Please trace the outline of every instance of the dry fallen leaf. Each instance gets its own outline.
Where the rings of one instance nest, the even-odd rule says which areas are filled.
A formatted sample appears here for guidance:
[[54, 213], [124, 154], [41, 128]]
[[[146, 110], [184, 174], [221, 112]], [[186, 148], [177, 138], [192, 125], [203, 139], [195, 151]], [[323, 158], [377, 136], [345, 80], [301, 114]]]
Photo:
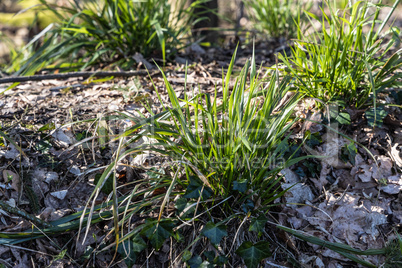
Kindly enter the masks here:
[[401, 168], [402, 168], [402, 160], [401, 155], [400, 157], [401, 151], [397, 149], [399, 148], [397, 147], [402, 146], [397, 143], [393, 145], [395, 146], [389, 146], [391, 147], [389, 152], [388, 152], [391, 157], [395, 162], [398, 167]]
[[6, 150], [0, 150], [0, 157], [4, 156], [7, 159], [17, 159], [19, 157], [20, 153], [12, 144], [9, 145], [10, 149], [11, 150], [4, 149]]
[[59, 200], [63, 200], [67, 194], [68, 191], [66, 190], [60, 190], [62, 191], [53, 192], [49, 194], [51, 195], [59, 199]]
[[385, 193], [392, 194], [398, 194], [401, 190], [402, 192], [402, 174], [397, 175], [391, 176], [387, 178], [387, 185], [385, 186], [380, 187], [380, 190], [384, 191]]
[[67, 148], [71, 145], [76, 142], [74, 135], [70, 129], [64, 127], [62, 128], [57, 128], [57, 129], [53, 131], [51, 135], [55, 138], [55, 140], [59, 142], [62, 147]]

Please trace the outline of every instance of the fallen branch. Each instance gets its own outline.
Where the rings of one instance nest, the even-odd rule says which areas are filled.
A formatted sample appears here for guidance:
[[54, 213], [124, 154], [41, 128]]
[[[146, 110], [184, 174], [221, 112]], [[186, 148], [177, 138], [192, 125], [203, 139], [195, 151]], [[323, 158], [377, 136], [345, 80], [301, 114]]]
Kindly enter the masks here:
[[128, 77], [140, 75], [147, 75], [149, 71], [145, 70], [140, 70], [136, 71], [123, 71], [111, 72], [107, 71], [93, 72], [74, 72], [70, 73], [52, 74], [44, 75], [24, 76], [12, 77], [0, 78], [0, 84], [20, 82], [37, 81], [57, 79], [63, 79], [79, 77], [85, 78], [94, 77], [107, 77], [111, 76], [116, 77]]

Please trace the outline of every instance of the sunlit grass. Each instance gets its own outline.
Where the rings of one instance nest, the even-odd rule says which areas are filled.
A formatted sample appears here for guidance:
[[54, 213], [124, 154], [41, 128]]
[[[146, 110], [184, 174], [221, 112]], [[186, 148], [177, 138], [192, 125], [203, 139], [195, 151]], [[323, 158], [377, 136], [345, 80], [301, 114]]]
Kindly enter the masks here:
[[166, 60], [176, 53], [186, 45], [186, 41], [191, 35], [191, 25], [195, 19], [193, 11], [202, 0], [187, 6], [184, 0], [175, 1], [172, 5], [166, 0], [162, 1], [151, 0], [143, 1], [108, 0], [99, 1], [89, 0], [81, 3], [77, 1], [71, 1], [69, 6], [59, 7], [45, 0], [40, 0], [42, 9], [47, 12], [51, 12], [57, 19], [55, 24], [45, 29], [37, 36], [45, 36], [43, 41], [39, 38], [27, 46], [27, 50], [39, 42], [39, 48], [27, 57], [14, 63], [9, 69], [17, 74], [29, 75], [45, 68], [57, 68], [61, 70], [84, 70], [91, 66], [103, 67], [113, 64], [124, 69], [129, 69], [137, 62], [132, 58], [137, 52], [147, 58], [152, 57]]
[[[310, 19], [312, 28], [316, 22], [320, 22], [320, 27], [314, 29], [314, 32], [309, 35], [303, 35], [302, 30], [298, 28], [298, 36], [291, 48], [291, 55], [280, 54], [279, 58], [284, 67], [282, 71], [295, 77], [295, 86], [298, 91], [309, 97], [320, 100], [317, 105], [336, 103], [342, 107], [346, 105], [353, 105], [359, 108], [376, 101], [377, 94], [387, 88], [400, 85], [401, 74], [395, 72], [402, 66], [401, 49], [390, 56], [388, 52], [399, 40], [399, 29], [392, 27], [386, 32], [382, 32], [389, 21], [379, 21], [379, 13], [382, 9], [382, 5], [364, 1], [360, 1], [348, 5], [347, 9], [343, 11], [335, 10], [330, 3], [326, 1], [329, 14], [325, 14], [322, 9], [322, 20], [317, 15], [306, 12]], [[389, 14], [394, 11], [399, 1], [396, 1]], [[369, 31], [364, 31], [365, 27], [369, 27]]]
[[261, 32], [262, 32], [264, 37], [281, 38], [285, 40], [296, 37], [298, 30], [298, 23], [304, 24], [307, 18], [303, 12], [303, 10], [310, 10], [312, 3], [307, 4], [300, 0], [249, 0], [244, 2], [246, 6], [247, 6], [252, 18], [254, 27]]

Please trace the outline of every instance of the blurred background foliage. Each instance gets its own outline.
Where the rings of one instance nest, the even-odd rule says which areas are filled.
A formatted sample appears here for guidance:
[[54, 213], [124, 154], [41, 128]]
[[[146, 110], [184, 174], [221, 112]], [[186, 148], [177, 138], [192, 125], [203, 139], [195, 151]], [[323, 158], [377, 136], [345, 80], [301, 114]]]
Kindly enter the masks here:
[[[223, 45], [235, 36], [241, 35], [245, 36], [249, 43], [255, 35], [262, 39], [275, 39], [283, 44], [288, 40], [296, 37], [298, 24], [302, 24], [308, 19], [301, 10], [308, 10], [316, 14], [320, 12], [320, 8], [325, 6], [322, 1], [288, 0], [236, 0], [232, 1], [226, 0], [199, 1], [187, 0], [187, 4], [181, 8], [193, 6], [192, 12], [187, 9], [186, 13], [191, 12], [196, 16], [189, 20], [178, 20], [174, 26], [180, 25], [181, 29], [166, 28], [162, 18], [168, 13], [174, 14], [183, 1], [165, 0], [167, 1], [146, 1], [149, 3], [158, 4], [156, 9], [148, 11], [159, 16], [163, 37], [160, 31], [155, 31], [156, 34], [148, 44], [149, 36], [145, 32], [146, 27], [155, 29], [156, 23], [151, 27], [151, 20], [145, 21], [141, 30], [137, 28], [138, 35], [130, 34], [135, 28], [132, 24], [123, 26], [127, 29], [120, 45], [113, 44], [112, 46], [125, 50], [122, 57], [127, 57], [137, 52], [142, 53], [145, 57], [166, 59], [177, 51], [189, 44], [189, 39], [183, 39], [184, 36], [188, 37], [193, 36], [192, 42], [200, 41], [200, 37], [205, 36], [201, 42], [205, 45]], [[10, 73], [17, 71], [39, 46], [43, 40], [44, 35], [36, 42], [34, 47], [23, 47], [43, 30], [52, 23], [56, 23], [61, 27], [67, 28], [62, 24], [87, 22], [86, 29], [90, 28], [90, 16], [83, 14], [78, 15], [79, 10], [94, 1], [86, 0], [75, 1], [69, 0], [24, 0], [20, 1], [0, 0], [0, 61], [3, 71]], [[109, 25], [96, 23], [92, 25], [106, 31], [111, 30], [118, 21], [113, 22], [113, 18], [109, 16]], [[348, 0], [330, 0], [334, 8], [345, 8]], [[75, 30], [66, 31], [61, 29], [56, 39], [61, 40], [61, 35], [83, 35]], [[137, 40], [125, 48], [122, 43], [144, 35], [147, 40]], [[96, 36], [92, 32], [85, 37], [99, 43], [103, 35]], [[92, 7], [102, 7], [104, 3], [112, 3], [116, 1], [95, 1]], [[395, 0], [383, 0], [382, 4], [391, 5]], [[74, 14], [74, 21], [63, 20], [67, 14], [70, 18]], [[145, 42], [142, 49], [134, 44]], [[161, 43], [169, 35], [170, 39], [164, 41], [164, 49]], [[87, 64], [77, 64], [81, 68]], [[51, 32], [55, 33], [56, 24]], [[201, 7], [199, 2], [206, 2]], [[188, 28], [193, 28], [192, 34]], [[129, 66], [131, 61], [125, 62]], [[171, 48], [166, 48], [167, 43]], [[138, 1], [130, 1], [135, 4]], [[13, 62], [13, 66], [8, 65]]]

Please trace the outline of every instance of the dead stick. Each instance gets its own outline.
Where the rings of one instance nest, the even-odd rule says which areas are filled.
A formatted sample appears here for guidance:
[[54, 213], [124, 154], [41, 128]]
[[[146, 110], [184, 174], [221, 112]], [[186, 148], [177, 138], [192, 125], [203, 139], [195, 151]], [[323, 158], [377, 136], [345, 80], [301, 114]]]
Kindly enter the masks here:
[[0, 78], [0, 84], [9, 83], [21, 82], [34, 81], [38, 81], [56, 79], [63, 79], [79, 77], [87, 78], [90, 77], [107, 77], [111, 76], [118, 77], [128, 77], [140, 75], [147, 75], [149, 71], [143, 70], [136, 71], [131, 71], [123, 72], [125, 71], [111, 72], [106, 71], [94, 72], [78, 72], [68, 73], [54, 74], [44, 75], [24, 76], [12, 77]]

